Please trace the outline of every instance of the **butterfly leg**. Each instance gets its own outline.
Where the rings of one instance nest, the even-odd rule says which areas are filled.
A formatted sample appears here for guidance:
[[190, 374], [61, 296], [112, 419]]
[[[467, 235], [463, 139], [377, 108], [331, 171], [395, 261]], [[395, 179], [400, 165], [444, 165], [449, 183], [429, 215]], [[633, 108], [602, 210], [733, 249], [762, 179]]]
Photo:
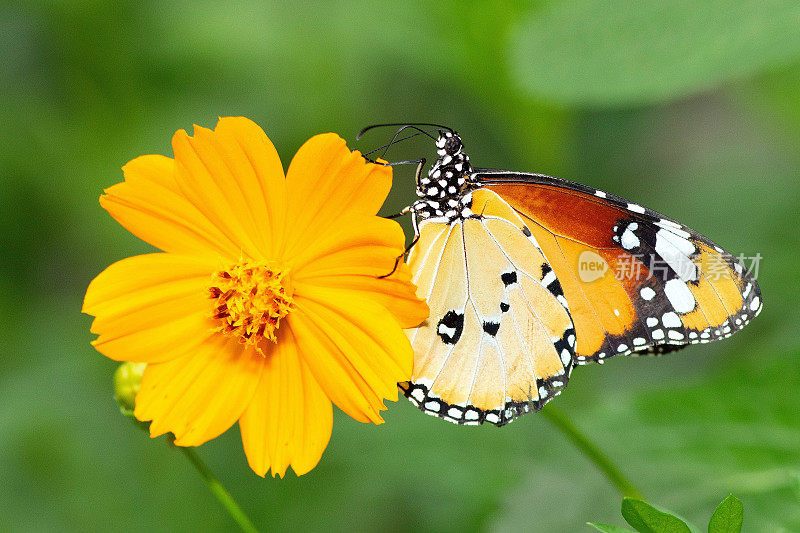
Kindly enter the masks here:
[[377, 277], [380, 279], [386, 278], [392, 275], [397, 269], [399, 265], [400, 260], [404, 258], [406, 254], [408, 254], [413, 247], [419, 240], [419, 235], [417, 234], [413, 240], [408, 246], [403, 253], [396, 258], [394, 266], [392, 270], [388, 274], [379, 276]]
[[421, 185], [420, 182], [420, 177], [422, 173], [422, 170], [426, 162], [426, 158], [421, 158], [419, 161], [417, 168], [415, 172], [415, 183], [417, 190], [419, 190]]
[[[398, 163], [387, 163], [387, 165], [393, 165], [411, 163], [417, 163], [418, 165], [415, 174], [415, 182], [418, 189], [420, 185], [420, 176], [426, 161], [425, 157], [418, 160], [397, 162]], [[410, 212], [415, 212], [413, 206], [408, 206], [399, 212], [394, 214], [384, 216], [383, 218], [392, 219], [398, 218]], [[419, 235], [416, 229], [416, 221], [414, 221], [415, 225], [415, 235]]]
[[401, 260], [406, 256], [418, 241], [420, 237], [419, 227], [418, 226], [415, 206], [412, 205], [405, 208], [394, 217], [390, 216], [385, 218], [395, 218], [408, 213], [412, 213], [412, 225], [414, 233], [414, 237], [411, 243], [406, 248], [404, 252], [395, 259], [395, 263], [393, 269], [388, 274], [377, 277], [380, 279], [386, 278], [392, 275], [397, 269]]

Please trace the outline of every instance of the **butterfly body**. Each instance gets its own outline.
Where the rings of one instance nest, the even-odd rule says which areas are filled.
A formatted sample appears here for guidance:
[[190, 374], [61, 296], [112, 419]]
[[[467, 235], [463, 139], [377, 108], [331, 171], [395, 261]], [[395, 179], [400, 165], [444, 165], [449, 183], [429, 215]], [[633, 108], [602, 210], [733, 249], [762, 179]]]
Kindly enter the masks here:
[[[574, 366], [632, 353], [660, 353], [729, 336], [758, 314], [762, 306], [757, 282], [737, 260], [704, 237], [663, 215], [599, 190], [547, 175], [473, 168], [456, 132], [442, 130], [437, 140], [438, 158], [425, 177], [417, 177], [417, 201], [408, 209], [414, 213], [417, 239], [408, 260], [420, 296], [429, 300], [430, 318], [407, 333], [416, 354], [411, 382], [400, 384], [406, 396], [425, 412], [459, 424], [505, 424], [525, 413], [538, 410], [564, 389]], [[725, 279], [711, 279], [712, 265]], [[621, 269], [631, 271], [627, 277], [617, 275]]]
[[416, 216], [424, 220], [448, 223], [453, 220], [470, 217], [471, 212], [465, 210], [471, 202], [471, 198], [467, 193], [469, 186], [467, 180], [473, 171], [468, 155], [464, 153], [460, 138], [456, 135], [443, 136], [437, 140], [438, 158], [429, 170], [427, 177], [421, 177], [418, 182], [416, 192], [421, 199], [414, 203], [413, 210]]

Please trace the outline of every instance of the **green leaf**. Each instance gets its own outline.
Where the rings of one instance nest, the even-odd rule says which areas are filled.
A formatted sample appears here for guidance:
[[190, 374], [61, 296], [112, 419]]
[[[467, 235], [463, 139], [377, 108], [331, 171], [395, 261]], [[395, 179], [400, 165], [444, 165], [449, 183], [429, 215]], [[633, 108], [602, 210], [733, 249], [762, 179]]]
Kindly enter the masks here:
[[633, 533], [632, 531], [626, 528], [621, 527], [612, 525], [595, 523], [587, 522], [587, 524], [604, 533]]
[[708, 89], [721, 83], [790, 64], [800, 56], [800, 3], [793, 0], [742, 0], [724, 3], [707, 0], [682, 0], [632, 3], [627, 0], [579, 0], [546, 4], [519, 25], [511, 40], [511, 70], [518, 83], [531, 94], [561, 103], [601, 106], [652, 103]]
[[743, 520], [743, 507], [742, 502], [731, 494], [719, 504], [712, 516], [709, 523], [708, 530], [709, 533], [740, 533]]
[[624, 498], [622, 504], [622, 514], [626, 521], [640, 533], [692, 533], [687, 524], [680, 519], [670, 514], [661, 511], [653, 507], [644, 501], [631, 498]]

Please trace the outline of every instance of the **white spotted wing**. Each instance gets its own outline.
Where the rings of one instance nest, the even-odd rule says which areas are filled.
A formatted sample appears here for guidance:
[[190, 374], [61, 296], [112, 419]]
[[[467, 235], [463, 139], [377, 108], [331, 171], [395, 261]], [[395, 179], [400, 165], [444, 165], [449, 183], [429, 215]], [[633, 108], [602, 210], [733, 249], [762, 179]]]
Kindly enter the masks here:
[[420, 297], [427, 299], [431, 312], [425, 323], [407, 332], [416, 356], [411, 382], [400, 384], [407, 397], [427, 413], [461, 424], [479, 424], [485, 422], [502, 425], [527, 412], [539, 409], [566, 386], [572, 368], [576, 338], [568, 308], [556, 276], [527, 227], [502, 199], [488, 191], [475, 192], [473, 214], [447, 223], [424, 221], [420, 227], [420, 238], [408, 259]]

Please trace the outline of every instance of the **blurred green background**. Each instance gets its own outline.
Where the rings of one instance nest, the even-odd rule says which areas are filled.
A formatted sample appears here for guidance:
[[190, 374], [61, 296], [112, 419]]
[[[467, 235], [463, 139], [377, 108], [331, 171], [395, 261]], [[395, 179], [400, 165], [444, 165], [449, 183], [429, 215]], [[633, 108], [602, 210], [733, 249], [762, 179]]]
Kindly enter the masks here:
[[[762, 254], [759, 277], [766, 305], [760, 317], [732, 339], [658, 358], [616, 358], [603, 366], [578, 367], [566, 392], [555, 402], [617, 462], [652, 503], [664, 506], [701, 525], [729, 491], [745, 502], [745, 531], [800, 531], [800, 315], [798, 204], [800, 197], [800, 10], [796, 3], [767, 0], [724, 2], [651, 2], [635, 8], [628, 2], [442, 2], [356, 3], [166, 2], [4, 2], [0, 8], [0, 244], [0, 339], [5, 353], [0, 371], [0, 530], [228, 530], [235, 526], [187, 463], [161, 439], [151, 441], [120, 414], [112, 398], [111, 377], [116, 365], [90, 348], [89, 317], [79, 314], [88, 281], [114, 260], [151, 250], [115, 223], [96, 203], [100, 190], [121, 180], [120, 165], [143, 153], [171, 154], [170, 135], [195, 123], [212, 127], [220, 115], [246, 115], [262, 125], [286, 162], [305, 139], [316, 133], [335, 130], [364, 152], [388, 141], [390, 132], [373, 132], [356, 144], [354, 135], [362, 126], [381, 121], [433, 121], [457, 128], [477, 166], [547, 172], [616, 193], [669, 215], [707, 235], [734, 253]], [[332, 440], [318, 467], [303, 478], [260, 479], [248, 469], [236, 429], [198, 450], [260, 526], [314, 531], [461, 530], [589, 531], [586, 520], [622, 525], [616, 490], [542, 416], [530, 415], [507, 427], [461, 428], [424, 415], [404, 400], [391, 405], [382, 427], [362, 425], [337, 412]], [[413, 201], [412, 168], [398, 168], [386, 214]], [[399, 145], [389, 159], [434, 154], [428, 142]]]

